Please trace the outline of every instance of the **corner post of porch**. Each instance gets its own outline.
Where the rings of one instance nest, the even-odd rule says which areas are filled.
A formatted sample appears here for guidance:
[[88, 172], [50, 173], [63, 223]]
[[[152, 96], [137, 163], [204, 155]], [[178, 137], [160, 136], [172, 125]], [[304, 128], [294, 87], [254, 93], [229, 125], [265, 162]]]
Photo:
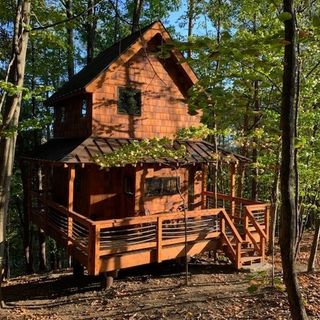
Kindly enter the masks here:
[[68, 246], [69, 248], [70, 240], [72, 237], [72, 233], [73, 219], [70, 211], [73, 211], [74, 205], [74, 187], [75, 173], [75, 169], [74, 165], [69, 165], [68, 168], [68, 215], [67, 219], [68, 221], [67, 225], [68, 241]]
[[236, 206], [235, 201], [236, 183], [236, 175], [237, 163], [235, 162], [231, 162], [230, 167], [230, 213], [233, 218], [235, 216], [235, 212]]
[[202, 195], [201, 203], [201, 207], [202, 209], [206, 209], [207, 207], [207, 198], [206, 194], [207, 190], [207, 185], [208, 167], [208, 163], [207, 165], [206, 163], [202, 165], [202, 188], [201, 197]]

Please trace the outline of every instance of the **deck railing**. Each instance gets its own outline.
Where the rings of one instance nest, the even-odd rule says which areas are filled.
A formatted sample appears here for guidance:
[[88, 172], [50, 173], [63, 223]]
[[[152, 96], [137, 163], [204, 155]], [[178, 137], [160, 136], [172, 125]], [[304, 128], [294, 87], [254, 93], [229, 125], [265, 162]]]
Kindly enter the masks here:
[[233, 261], [237, 268], [241, 268], [241, 247], [243, 242], [247, 241], [251, 242], [258, 253], [263, 257], [268, 235], [268, 224], [269, 206], [267, 205], [240, 198], [231, 198], [225, 195], [218, 194], [218, 201], [222, 201], [221, 205], [234, 202], [236, 210], [232, 216], [230, 212], [230, 206], [215, 208], [210, 208], [210, 200], [212, 193], [206, 191], [208, 209], [184, 212], [164, 213], [146, 216], [139, 216], [116, 219], [97, 221], [92, 220], [49, 199], [45, 194], [32, 192], [32, 220], [50, 235], [65, 245], [68, 249], [69, 254], [75, 256], [81, 263], [87, 267], [89, 274], [98, 274], [100, 270], [100, 260], [113, 256], [133, 253], [148, 250], [156, 253], [154, 262], [160, 262], [169, 258], [168, 253], [173, 246], [184, 246], [184, 242], [191, 243], [207, 242], [213, 239], [219, 239], [226, 245], [229, 257]]
[[218, 193], [215, 200], [214, 192], [205, 192], [207, 204], [207, 208], [215, 207], [215, 201], [219, 207], [223, 206], [236, 226], [243, 239], [252, 243], [255, 249], [261, 256], [263, 261], [265, 250], [269, 235], [269, 226], [270, 206], [269, 204], [238, 197], [231, 197], [231, 196]]

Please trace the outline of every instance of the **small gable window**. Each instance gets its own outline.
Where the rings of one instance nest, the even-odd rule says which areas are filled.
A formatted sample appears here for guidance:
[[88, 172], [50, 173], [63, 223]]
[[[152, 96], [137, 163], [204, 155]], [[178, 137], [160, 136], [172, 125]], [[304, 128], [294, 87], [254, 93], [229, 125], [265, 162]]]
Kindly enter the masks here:
[[118, 114], [137, 115], [141, 115], [141, 91], [136, 89], [119, 87], [118, 90]]
[[180, 184], [180, 178], [178, 177], [165, 177], [161, 178], [147, 178], [145, 181], [145, 194], [147, 197], [150, 196], [155, 196], [170, 195], [177, 194], [178, 192], [178, 187]]
[[87, 116], [88, 110], [87, 101], [86, 99], [82, 99], [81, 104], [81, 111], [80, 115], [82, 119], [83, 118]]

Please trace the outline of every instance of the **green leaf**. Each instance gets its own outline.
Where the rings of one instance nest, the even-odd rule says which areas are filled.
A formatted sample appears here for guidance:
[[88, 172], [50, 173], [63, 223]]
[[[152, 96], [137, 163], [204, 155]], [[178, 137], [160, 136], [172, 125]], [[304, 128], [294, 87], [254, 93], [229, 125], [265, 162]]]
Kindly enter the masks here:
[[280, 21], [284, 22], [285, 21], [291, 20], [292, 18], [292, 17], [291, 13], [287, 12], [282, 12], [278, 17]]
[[318, 16], [314, 16], [312, 19], [312, 25], [315, 27], [320, 27], [320, 17]]

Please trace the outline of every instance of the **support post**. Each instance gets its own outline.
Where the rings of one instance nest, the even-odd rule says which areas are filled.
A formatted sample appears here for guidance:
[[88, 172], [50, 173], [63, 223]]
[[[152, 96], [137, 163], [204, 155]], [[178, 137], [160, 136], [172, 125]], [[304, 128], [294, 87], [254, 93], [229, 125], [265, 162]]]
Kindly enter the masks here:
[[235, 199], [234, 201], [235, 194], [236, 188], [235, 190], [236, 178], [236, 170], [237, 164], [233, 162], [231, 163], [230, 174], [230, 213], [232, 217], [232, 219], [235, 215]]
[[91, 225], [89, 231], [89, 241], [88, 256], [88, 269], [89, 275], [98, 275], [100, 270], [99, 269], [100, 246], [100, 226], [98, 225]]
[[202, 196], [201, 207], [202, 209], [206, 209], [207, 207], [207, 198], [206, 194], [207, 188], [207, 180], [208, 170], [208, 166], [207, 164], [203, 164], [202, 169]]

